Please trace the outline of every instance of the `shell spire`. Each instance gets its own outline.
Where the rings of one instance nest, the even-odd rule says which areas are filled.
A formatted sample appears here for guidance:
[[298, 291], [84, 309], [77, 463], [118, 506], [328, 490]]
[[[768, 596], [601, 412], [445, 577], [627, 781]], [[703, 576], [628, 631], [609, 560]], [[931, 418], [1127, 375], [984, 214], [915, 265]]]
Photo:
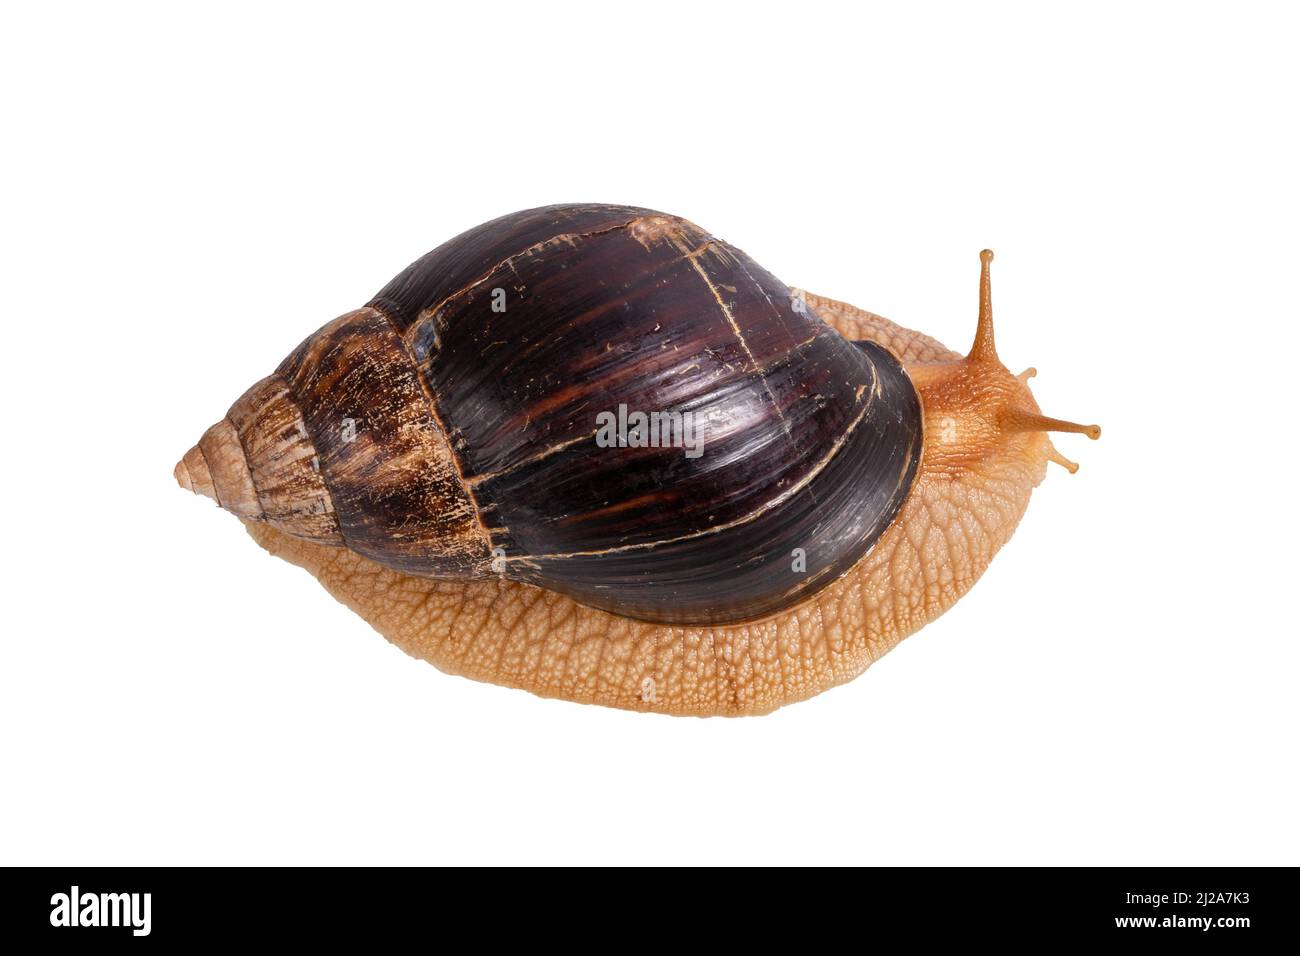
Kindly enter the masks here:
[[235, 402], [225, 418], [211, 426], [175, 467], [174, 476], [182, 488], [214, 500], [219, 506], [245, 520], [264, 522], [297, 537], [329, 544], [342, 544], [331, 497], [319, 472], [319, 459], [297, 407], [276, 375], [257, 383]]
[[236, 431], [229, 419], [225, 418], [208, 429], [197, 444], [185, 454], [174, 470], [174, 475], [180, 486], [194, 493], [211, 498], [221, 507], [243, 518], [261, 520], [263, 513], [257, 492]]

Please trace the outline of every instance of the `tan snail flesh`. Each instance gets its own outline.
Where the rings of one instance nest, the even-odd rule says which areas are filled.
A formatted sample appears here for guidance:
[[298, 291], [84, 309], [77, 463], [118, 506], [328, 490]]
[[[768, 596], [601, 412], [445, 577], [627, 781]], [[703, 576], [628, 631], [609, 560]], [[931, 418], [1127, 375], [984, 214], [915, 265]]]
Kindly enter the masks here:
[[[1078, 432], [1097, 438], [1100, 429], [1043, 417], [1027, 385], [1033, 369], [1015, 376], [1001, 365], [994, 347], [989, 280], [990, 251], [982, 260], [978, 332], [969, 355], [958, 355], [931, 338], [846, 304], [807, 293], [800, 294], [821, 319], [846, 339], [875, 341], [900, 358], [920, 397], [924, 425], [919, 468], [901, 509], [870, 548], [847, 572], [791, 607], [745, 623], [689, 625], [654, 623], [599, 609], [544, 588], [496, 576], [478, 580], [440, 580], [393, 570], [343, 545], [330, 525], [328, 495], [308, 463], [311, 439], [284, 422], [280, 445], [262, 453], [277, 460], [280, 475], [301, 502], [319, 494], [321, 507], [301, 508], [289, 535], [267, 519], [266, 488], [255, 488], [230, 419], [218, 423], [176, 468], [177, 481], [240, 515], [254, 539], [269, 552], [309, 571], [326, 589], [404, 651], [447, 672], [571, 701], [678, 715], [760, 715], [851, 680], [903, 639], [940, 615], [969, 590], [1016, 527], [1050, 460], [1076, 470], [1049, 442], [1048, 430]], [[319, 522], [304, 531], [301, 520]]]

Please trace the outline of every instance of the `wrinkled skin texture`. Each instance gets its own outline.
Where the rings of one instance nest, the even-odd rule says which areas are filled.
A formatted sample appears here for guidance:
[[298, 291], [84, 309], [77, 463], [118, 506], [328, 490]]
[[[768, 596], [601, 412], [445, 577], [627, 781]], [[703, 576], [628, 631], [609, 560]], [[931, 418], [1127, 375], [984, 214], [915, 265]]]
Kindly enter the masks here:
[[[900, 641], [945, 611], [973, 585], [1018, 524], [1034, 487], [1042, 480], [1052, 446], [1043, 432], [1010, 432], [963, 445], [945, 408], [931, 407], [941, 401], [988, 406], [981, 390], [950, 385], [927, 402], [926, 386], [920, 386], [926, 416], [925, 454], [919, 476], [902, 511], [872, 549], [847, 574], [800, 605], [760, 621], [729, 626], [675, 627], [628, 620], [528, 585], [503, 581], [460, 583], [411, 577], [389, 570], [349, 550], [301, 541], [264, 524], [245, 522], [250, 534], [269, 552], [309, 571], [335, 596], [401, 649], [447, 672], [567, 700], [635, 710], [699, 716], [763, 714], [855, 678]], [[894, 351], [921, 382], [942, 378], [941, 370], [962, 358], [933, 339], [846, 304], [808, 294], [808, 303], [846, 339], [873, 339]], [[1028, 389], [999, 367], [998, 390], [1013, 393], [1019, 408], [1038, 411]]]

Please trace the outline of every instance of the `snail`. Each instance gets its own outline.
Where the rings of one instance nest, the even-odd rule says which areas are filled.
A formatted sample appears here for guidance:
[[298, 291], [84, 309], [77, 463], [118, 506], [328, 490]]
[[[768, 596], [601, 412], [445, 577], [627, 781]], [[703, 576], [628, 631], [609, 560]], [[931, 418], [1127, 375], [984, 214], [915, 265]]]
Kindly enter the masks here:
[[855, 677], [884, 652], [947, 609], [972, 586], [1015, 528], [1049, 461], [1077, 470], [1048, 440], [1050, 430], [1100, 435], [1100, 429], [1043, 416], [1027, 385], [1035, 370], [1010, 374], [994, 349], [989, 250], [982, 251], [975, 341], [966, 356], [871, 313], [786, 286], [742, 252], [680, 217], [634, 207], [578, 203], [525, 210], [474, 227], [411, 264], [364, 306], [323, 326], [241, 396], [175, 467], [178, 483], [240, 517], [261, 547], [306, 569], [392, 642], [446, 671], [554, 697], [631, 709], [695, 715], [764, 713]]

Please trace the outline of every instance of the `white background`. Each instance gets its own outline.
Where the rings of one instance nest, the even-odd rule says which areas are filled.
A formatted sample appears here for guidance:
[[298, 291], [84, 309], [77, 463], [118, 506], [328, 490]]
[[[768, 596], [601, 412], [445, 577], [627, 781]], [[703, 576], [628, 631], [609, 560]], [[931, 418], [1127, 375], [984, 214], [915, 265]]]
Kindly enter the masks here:
[[[921, 7], [659, 4], [412, 5], [8, 6], [0, 23], [3, 510], [5, 595], [0, 620], [0, 862], [44, 864], [456, 862], [1298, 864], [1295, 373], [1300, 214], [1296, 133], [1296, 24], [1281, 6], [958, 4]], [[1047, 413], [1103, 424], [1103, 440], [1060, 439], [1079, 475], [1052, 468], [1015, 537], [968, 597], [853, 683], [761, 719], [674, 719], [579, 706], [446, 676], [391, 647], [299, 570], [261, 553], [234, 519], [175, 487], [172, 465], [232, 400], [318, 325], [362, 303], [409, 261], [468, 226], [519, 208], [565, 201], [627, 202], [682, 214], [743, 248], [786, 281], [872, 309], [964, 349], [974, 328], [979, 248], [993, 247], [999, 349], [1010, 366], [1037, 365], [1036, 394]]]

